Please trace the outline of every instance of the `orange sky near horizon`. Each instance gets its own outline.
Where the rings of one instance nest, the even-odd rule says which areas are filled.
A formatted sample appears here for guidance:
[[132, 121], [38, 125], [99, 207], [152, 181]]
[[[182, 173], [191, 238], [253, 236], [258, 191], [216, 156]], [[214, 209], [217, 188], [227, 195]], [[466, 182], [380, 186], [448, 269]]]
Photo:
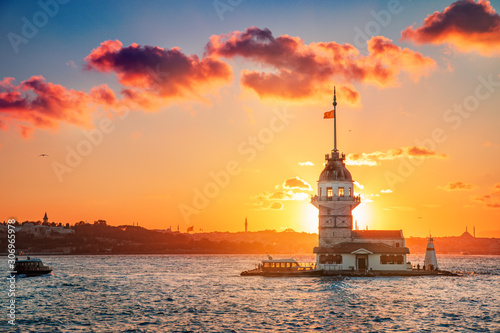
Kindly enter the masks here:
[[[0, 145], [3, 219], [41, 220], [46, 211], [50, 221], [72, 223], [105, 219], [110, 225], [137, 224], [149, 229], [186, 229], [192, 225], [196, 231], [242, 231], [247, 217], [250, 231], [269, 229], [318, 232], [318, 211], [310, 203], [326, 155], [333, 147], [333, 120], [323, 118], [323, 113], [332, 109], [333, 86], [337, 87], [337, 127], [339, 150], [347, 155], [347, 166], [356, 182], [355, 192], [362, 196], [362, 203], [352, 212], [360, 229], [402, 229], [405, 236], [454, 236], [474, 227], [478, 236], [486, 237], [500, 230], [500, 75], [498, 65], [500, 34], [499, 2], [461, 2], [405, 3], [394, 9], [385, 2], [337, 8], [292, 3], [287, 19], [304, 18], [297, 28], [291, 23], [276, 22], [275, 15], [284, 4], [271, 4], [261, 18], [262, 4], [241, 4], [220, 21], [216, 10], [179, 4], [154, 9], [122, 9], [129, 19], [141, 21], [191, 10], [200, 21], [200, 27], [172, 22], [161, 23], [165, 32], [182, 25], [185, 35], [161, 35], [158, 29], [140, 25], [134, 33], [118, 29], [121, 23], [114, 17], [105, 23], [107, 34], [89, 30], [86, 21], [75, 18], [82, 9], [79, 4], [68, 3], [29, 43], [19, 44], [17, 54], [7, 38], [2, 52], [12, 66], [0, 66]], [[492, 27], [479, 27], [455, 19], [471, 8]], [[378, 23], [373, 13], [392, 13], [389, 23], [360, 39], [358, 32]], [[74, 19], [79, 37], [59, 30]], [[18, 24], [13, 18], [2, 35], [16, 30]], [[10, 10], [21, 17], [24, 10], [12, 4]]]

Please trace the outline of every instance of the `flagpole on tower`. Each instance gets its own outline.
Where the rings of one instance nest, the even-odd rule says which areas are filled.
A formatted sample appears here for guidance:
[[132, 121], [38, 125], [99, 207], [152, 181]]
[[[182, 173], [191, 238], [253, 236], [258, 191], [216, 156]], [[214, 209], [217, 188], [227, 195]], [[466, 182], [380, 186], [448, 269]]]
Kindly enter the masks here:
[[333, 103], [332, 103], [334, 107], [334, 152], [337, 152], [337, 141], [336, 124], [337, 115], [336, 108], [337, 104], [336, 97], [336, 89], [334, 85], [334, 96]]

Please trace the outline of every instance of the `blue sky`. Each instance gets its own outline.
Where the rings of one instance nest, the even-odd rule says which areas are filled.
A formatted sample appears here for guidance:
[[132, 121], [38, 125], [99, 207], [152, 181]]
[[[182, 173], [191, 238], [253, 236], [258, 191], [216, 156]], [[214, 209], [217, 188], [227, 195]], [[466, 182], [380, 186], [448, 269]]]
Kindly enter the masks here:
[[[498, 112], [499, 94], [496, 90], [455, 130], [443, 119], [445, 112], [471, 95], [484, 77], [498, 80], [498, 55], [484, 55], [481, 49], [463, 51], [462, 44], [402, 41], [401, 34], [409, 26], [421, 27], [425, 18], [452, 5], [454, 1], [220, 1], [69, 1], [59, 5], [52, 18], [37, 1], [0, 2], [0, 80], [12, 76], [17, 84], [41, 74], [47, 82], [87, 94], [95, 87], [106, 83], [119, 99], [125, 86], [118, 78], [119, 71], [83, 70], [84, 59], [104, 42], [119, 40], [125, 48], [134, 43], [167, 49], [179, 47], [185, 55], [196, 55], [202, 60], [209, 37], [244, 31], [251, 27], [268, 28], [275, 38], [286, 35], [298, 38], [307, 46], [318, 42], [350, 44], [365, 58], [369, 55], [365, 39], [377, 36], [390, 39], [402, 58], [405, 51], [431, 60], [436, 65], [424, 76], [412, 67], [405, 71], [403, 63], [394, 83], [388, 85], [367, 80], [344, 80], [333, 75], [330, 81], [322, 81], [321, 90], [331, 90], [333, 85], [350, 87], [359, 93], [358, 104], [339, 98], [339, 143], [345, 153], [367, 154], [414, 146], [430, 136], [434, 128], [444, 128], [449, 139], [432, 149], [433, 153], [447, 155], [446, 159], [430, 159], [394, 188], [392, 196], [380, 193], [390, 187], [385, 177], [388, 172], [397, 172], [400, 160], [380, 160], [376, 166], [350, 166], [354, 178], [366, 186], [358, 191], [368, 200], [359, 209], [359, 225], [377, 228], [402, 228], [415, 235], [425, 235], [432, 224], [440, 234], [459, 233], [466, 224], [478, 223], [478, 230], [494, 230], [500, 209], [486, 208], [478, 198], [489, 194], [500, 181], [498, 170], [499, 156]], [[231, 68], [234, 77], [212, 91], [200, 91], [199, 97], [160, 100], [162, 104], [154, 111], [134, 105], [126, 121], [111, 117], [116, 128], [61, 183], [54, 174], [53, 163], [64, 161], [67, 147], [74, 147], [86, 137], [81, 132], [90, 128], [62, 121], [56, 128], [44, 128], [28, 122], [30, 137], [22, 137], [15, 124], [0, 131], [0, 157], [11, 164], [3, 166], [1, 182], [13, 188], [12, 195], [2, 200], [1, 209], [22, 219], [37, 219], [41, 211], [49, 210], [56, 221], [75, 223], [81, 220], [107, 219], [113, 224], [149, 221], [141, 224], [150, 227], [196, 224], [205, 230], [237, 230], [245, 216], [251, 218], [257, 228], [293, 228], [297, 230], [316, 231], [315, 210], [306, 200], [283, 200], [283, 210], [276, 211], [261, 209], [273, 202], [255, 200], [262, 193], [275, 191], [287, 179], [299, 177], [315, 188], [323, 157], [331, 148], [331, 123], [320, 118], [331, 106], [331, 92], [304, 99], [266, 99], [241, 82], [243, 70], [275, 74], [279, 68], [245, 55], [216, 58]], [[178, 205], [192, 201], [193, 191], [209, 181], [209, 172], [223, 168], [227, 161], [240, 157], [237, 152], [238, 145], [268, 126], [274, 111], [286, 109], [298, 116], [252, 163], [243, 164], [241, 175], [234, 177], [204, 211], [186, 221], [179, 212]], [[31, 24], [44, 18], [48, 20], [15, 49], [9, 39], [12, 33], [23, 36], [24, 18]], [[444, 191], [443, 187], [456, 182], [471, 184], [470, 188], [459, 191]], [[90, 114], [95, 129], [105, 116], [95, 112]], [[51, 160], [32, 159], [40, 152], [50, 152]], [[500, 1], [491, 1], [492, 10], [500, 11]], [[40, 1], [52, 10], [54, 1]], [[309, 160], [315, 165], [309, 168], [300, 165]], [[229, 7], [218, 13], [215, 5]], [[41, 110], [43, 116], [55, 110]], [[8, 119], [8, 110], [0, 114]], [[290, 54], [280, 54], [285, 61]], [[27, 187], [34, 192], [26, 196]], [[415, 218], [424, 214], [423, 222]]]

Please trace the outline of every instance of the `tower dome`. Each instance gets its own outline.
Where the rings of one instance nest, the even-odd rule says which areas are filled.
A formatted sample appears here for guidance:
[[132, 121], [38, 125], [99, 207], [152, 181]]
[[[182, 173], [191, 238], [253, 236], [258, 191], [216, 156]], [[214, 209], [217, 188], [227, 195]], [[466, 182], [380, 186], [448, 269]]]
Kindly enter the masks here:
[[332, 156], [325, 155], [327, 162], [324, 169], [320, 174], [319, 181], [347, 181], [352, 182], [352, 177], [350, 173], [346, 167], [344, 162], [345, 156], [343, 153], [340, 157], [338, 152], [332, 152]]

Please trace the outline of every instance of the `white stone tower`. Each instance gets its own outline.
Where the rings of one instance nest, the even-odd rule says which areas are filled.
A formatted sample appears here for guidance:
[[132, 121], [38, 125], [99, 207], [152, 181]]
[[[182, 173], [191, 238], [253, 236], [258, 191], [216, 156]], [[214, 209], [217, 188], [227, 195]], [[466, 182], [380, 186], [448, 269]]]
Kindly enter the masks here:
[[316, 196], [312, 197], [311, 202], [319, 211], [319, 247], [329, 247], [336, 244], [352, 241], [352, 234], [353, 222], [352, 211], [360, 202], [360, 197], [354, 195], [354, 184], [350, 173], [345, 166], [345, 154], [340, 154], [337, 149], [336, 126], [337, 115], [336, 108], [336, 93], [334, 89], [333, 113], [334, 123], [334, 148], [331, 153], [325, 156], [326, 162], [325, 169], [321, 172], [318, 183], [318, 191]]
[[351, 234], [353, 226], [352, 210], [360, 203], [360, 197], [354, 195], [354, 184], [350, 173], [345, 166], [345, 154], [340, 155], [337, 151], [332, 151], [331, 155], [326, 155], [326, 165], [320, 176], [318, 183], [318, 194], [312, 198], [312, 204], [319, 209], [319, 247], [327, 247], [344, 242], [349, 242], [353, 239]]

